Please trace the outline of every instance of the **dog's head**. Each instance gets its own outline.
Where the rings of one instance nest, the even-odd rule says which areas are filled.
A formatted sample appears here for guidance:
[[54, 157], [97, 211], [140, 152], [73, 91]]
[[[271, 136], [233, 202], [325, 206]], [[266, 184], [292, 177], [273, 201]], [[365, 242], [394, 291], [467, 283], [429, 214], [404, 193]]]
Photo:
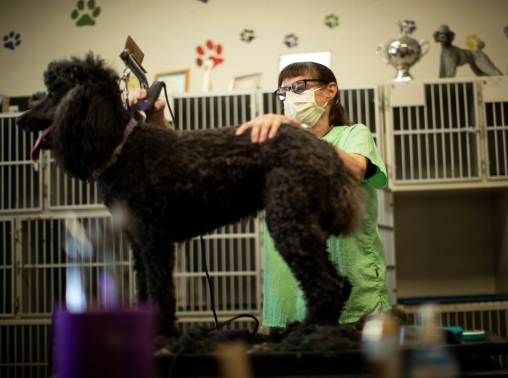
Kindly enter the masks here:
[[42, 132], [32, 151], [32, 160], [37, 160], [41, 149], [53, 149], [58, 164], [66, 173], [84, 180], [89, 179], [94, 171], [110, 157], [112, 152], [122, 139], [124, 129], [130, 118], [129, 113], [123, 108], [118, 75], [105, 65], [104, 61], [89, 53], [83, 60], [76, 57], [65, 60], [51, 62], [44, 73], [44, 82], [47, 89], [47, 96], [36, 102], [35, 106], [17, 119], [17, 126], [28, 132]]
[[455, 35], [455, 33], [451, 31], [447, 25], [441, 25], [438, 29], [438, 30], [434, 32], [434, 40], [439, 43], [443, 46], [450, 46], [452, 43], [454, 39]]

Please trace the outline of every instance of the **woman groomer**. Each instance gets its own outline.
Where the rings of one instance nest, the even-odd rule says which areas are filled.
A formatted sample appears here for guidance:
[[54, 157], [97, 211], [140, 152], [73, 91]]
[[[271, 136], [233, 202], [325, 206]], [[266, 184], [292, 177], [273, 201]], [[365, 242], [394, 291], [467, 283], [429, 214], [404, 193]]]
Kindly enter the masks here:
[[[348, 173], [364, 189], [366, 216], [363, 228], [350, 237], [332, 237], [328, 239], [327, 244], [331, 259], [337, 266], [340, 274], [348, 277], [352, 284], [352, 291], [339, 320], [340, 324], [357, 322], [362, 316], [387, 310], [391, 308], [385, 277], [386, 267], [384, 250], [377, 226], [377, 189], [383, 188], [387, 183], [386, 169], [369, 130], [366, 126], [360, 124], [350, 125], [346, 111], [340, 103], [337, 83], [333, 72], [323, 65], [312, 62], [290, 64], [280, 72], [278, 83], [279, 88], [274, 92], [282, 104], [285, 115], [270, 114], [261, 116], [242, 125], [238, 130], [238, 135], [251, 127], [251, 139], [253, 143], [260, 143], [275, 136], [279, 127], [283, 123], [290, 122], [311, 128], [315, 135], [335, 146], [338, 154], [343, 159]], [[285, 327], [287, 323], [296, 320], [303, 320], [305, 316], [305, 302], [297, 283], [287, 265], [276, 251], [273, 241], [265, 226], [264, 249], [264, 290], [263, 325], [271, 327]]]

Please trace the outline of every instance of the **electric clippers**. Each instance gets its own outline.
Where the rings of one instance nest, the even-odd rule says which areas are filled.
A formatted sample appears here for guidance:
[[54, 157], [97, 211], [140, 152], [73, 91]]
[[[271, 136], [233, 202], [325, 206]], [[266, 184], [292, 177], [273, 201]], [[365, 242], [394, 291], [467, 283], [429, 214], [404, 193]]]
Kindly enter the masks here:
[[137, 102], [133, 111], [142, 111], [147, 115], [149, 114], [155, 101], [159, 98], [161, 91], [164, 86], [164, 82], [157, 81], [153, 82], [151, 86], [149, 86], [148, 81], [145, 75], [146, 71], [141, 65], [144, 55], [142, 51], [130, 36], [128, 36], [124, 49], [119, 56], [124, 62], [127, 68], [136, 76], [139, 81], [141, 88], [147, 90], [147, 95], [145, 99]]

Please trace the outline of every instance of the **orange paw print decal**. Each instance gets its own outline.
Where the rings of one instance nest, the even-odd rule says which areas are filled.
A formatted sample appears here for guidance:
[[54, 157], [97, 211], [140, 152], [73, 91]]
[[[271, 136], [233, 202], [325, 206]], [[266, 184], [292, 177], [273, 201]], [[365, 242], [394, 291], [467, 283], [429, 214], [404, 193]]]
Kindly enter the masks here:
[[198, 57], [196, 61], [198, 66], [202, 66], [206, 61], [211, 60], [213, 63], [213, 68], [225, 60], [221, 57], [222, 51], [222, 44], [214, 44], [211, 40], [207, 40], [204, 47], [200, 45], [196, 48], [197, 54], [198, 52]]

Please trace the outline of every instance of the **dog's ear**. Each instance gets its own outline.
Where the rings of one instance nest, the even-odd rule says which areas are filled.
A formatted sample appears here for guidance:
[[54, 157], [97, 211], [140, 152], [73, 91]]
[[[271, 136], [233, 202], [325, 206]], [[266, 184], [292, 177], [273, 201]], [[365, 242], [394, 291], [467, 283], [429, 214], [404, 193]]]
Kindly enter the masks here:
[[93, 172], [109, 159], [114, 149], [122, 141], [123, 128], [118, 126], [118, 119], [114, 109], [104, 97], [90, 86], [84, 85], [77, 85], [68, 92], [59, 103], [57, 107], [53, 124], [52, 137], [52, 145], [57, 163], [66, 173], [86, 181], [92, 176]]
[[434, 39], [435, 42], [439, 42], [439, 39], [438, 38], [441, 33], [439, 31], [435, 31], [433, 35]]

